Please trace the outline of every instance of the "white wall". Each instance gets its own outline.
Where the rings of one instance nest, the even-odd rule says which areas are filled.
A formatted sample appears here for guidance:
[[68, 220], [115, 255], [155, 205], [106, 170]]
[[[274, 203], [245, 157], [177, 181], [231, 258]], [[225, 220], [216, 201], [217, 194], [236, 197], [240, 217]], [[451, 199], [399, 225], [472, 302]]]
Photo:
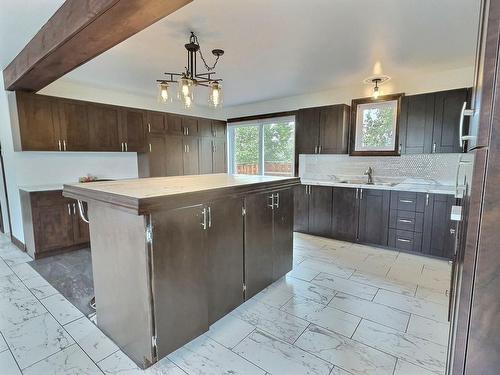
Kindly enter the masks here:
[[[252, 115], [294, 110], [302, 108], [344, 103], [350, 105], [352, 99], [369, 96], [372, 94], [372, 86], [361, 83], [345, 87], [339, 87], [326, 91], [311, 93], [302, 95], [276, 99], [225, 108], [227, 118], [231, 118]], [[423, 72], [419, 75], [414, 74], [402, 77], [394, 77], [389, 81], [381, 86], [381, 94], [402, 93], [409, 95], [458, 88], [468, 87], [472, 86], [473, 80], [473, 67], [437, 72]]]

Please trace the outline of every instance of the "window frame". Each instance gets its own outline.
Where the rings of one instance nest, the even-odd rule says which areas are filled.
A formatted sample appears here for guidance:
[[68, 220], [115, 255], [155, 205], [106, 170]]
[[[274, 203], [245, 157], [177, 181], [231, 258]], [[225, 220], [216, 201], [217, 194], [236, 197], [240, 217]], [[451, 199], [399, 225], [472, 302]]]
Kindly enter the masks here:
[[[349, 155], [353, 156], [400, 156], [399, 138], [400, 130], [400, 123], [402, 99], [404, 95], [402, 92], [398, 94], [384, 95], [376, 99], [369, 97], [365, 98], [353, 99], [351, 105], [350, 139]], [[395, 129], [394, 143], [390, 149], [386, 150], [356, 150], [356, 145], [357, 141], [356, 138], [358, 106], [377, 103], [391, 102], [396, 100], [396, 109], [395, 122], [396, 120]]]
[[265, 176], [265, 159], [264, 152], [265, 154], [264, 135], [264, 126], [268, 124], [283, 121], [294, 122], [294, 148], [292, 153], [293, 157], [291, 162], [292, 166], [291, 176], [295, 176], [295, 146], [296, 114], [292, 115], [288, 115], [272, 117], [264, 117], [257, 119], [232, 122], [228, 122], [228, 172], [231, 174], [236, 174], [235, 147], [235, 134], [234, 129], [244, 127], [254, 126], [259, 128], [259, 153], [258, 168], [259, 174], [256, 176]]

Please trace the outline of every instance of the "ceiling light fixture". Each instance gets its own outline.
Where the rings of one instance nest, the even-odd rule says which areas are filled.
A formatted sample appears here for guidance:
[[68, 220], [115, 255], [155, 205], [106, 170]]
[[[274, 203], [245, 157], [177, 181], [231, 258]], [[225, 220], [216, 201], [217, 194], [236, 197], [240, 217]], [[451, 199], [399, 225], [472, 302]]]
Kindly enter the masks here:
[[381, 85], [391, 79], [390, 78], [389, 76], [382, 75], [378, 75], [380, 76], [374, 76], [367, 78], [363, 81], [363, 83], [373, 85], [372, 97], [377, 100], [381, 94], [380, 88], [380, 84]]
[[[212, 77], [217, 73], [214, 70], [220, 58], [225, 52], [221, 49], [216, 49], [212, 50], [212, 54], [216, 57], [214, 64], [209, 66], [202, 54], [197, 36], [192, 31], [188, 43], [184, 45], [187, 51], [187, 66], [184, 73], [164, 73], [169, 79], [161, 79], [157, 80], [158, 90], [158, 100], [162, 103], [166, 103], [172, 100], [170, 89], [170, 84], [177, 83], [177, 97], [183, 104], [185, 108], [191, 108], [194, 100], [194, 88], [197, 86], [209, 87], [209, 94], [208, 98], [209, 106], [213, 108], [221, 108], [223, 101], [221, 79]], [[207, 71], [206, 73], [197, 73], [197, 51]]]

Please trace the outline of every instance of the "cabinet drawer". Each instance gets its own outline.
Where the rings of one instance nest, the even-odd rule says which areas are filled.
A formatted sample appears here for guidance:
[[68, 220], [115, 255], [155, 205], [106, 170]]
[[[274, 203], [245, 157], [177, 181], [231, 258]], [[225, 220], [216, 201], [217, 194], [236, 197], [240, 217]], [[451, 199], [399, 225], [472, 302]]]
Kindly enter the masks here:
[[426, 201], [426, 194], [424, 193], [409, 192], [401, 191], [392, 191], [391, 194], [391, 209], [396, 210], [410, 211], [417, 212], [424, 212]]
[[393, 229], [389, 229], [389, 246], [394, 248], [399, 249], [406, 251], [421, 252], [422, 237], [422, 233]]
[[409, 231], [422, 232], [423, 228], [423, 213], [399, 210], [391, 210], [390, 215], [389, 227], [392, 229], [396, 229]]

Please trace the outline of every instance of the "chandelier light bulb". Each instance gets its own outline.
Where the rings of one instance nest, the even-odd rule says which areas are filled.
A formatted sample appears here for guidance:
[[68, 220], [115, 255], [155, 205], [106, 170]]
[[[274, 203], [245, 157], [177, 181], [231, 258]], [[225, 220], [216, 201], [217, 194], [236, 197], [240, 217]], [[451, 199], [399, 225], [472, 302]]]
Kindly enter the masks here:
[[158, 86], [158, 101], [161, 103], [166, 103], [169, 101], [171, 101], [171, 99], [169, 91], [169, 85], [166, 83], [159, 83]]
[[373, 92], [373, 97], [374, 99], [378, 99], [378, 98], [380, 94], [379, 89], [376, 85], [376, 87], [374, 87]]
[[209, 94], [209, 98], [208, 100], [210, 107], [217, 108], [221, 107], [223, 102], [222, 88], [220, 83], [218, 82], [211, 82], [210, 85], [209, 90], [210, 90]]

